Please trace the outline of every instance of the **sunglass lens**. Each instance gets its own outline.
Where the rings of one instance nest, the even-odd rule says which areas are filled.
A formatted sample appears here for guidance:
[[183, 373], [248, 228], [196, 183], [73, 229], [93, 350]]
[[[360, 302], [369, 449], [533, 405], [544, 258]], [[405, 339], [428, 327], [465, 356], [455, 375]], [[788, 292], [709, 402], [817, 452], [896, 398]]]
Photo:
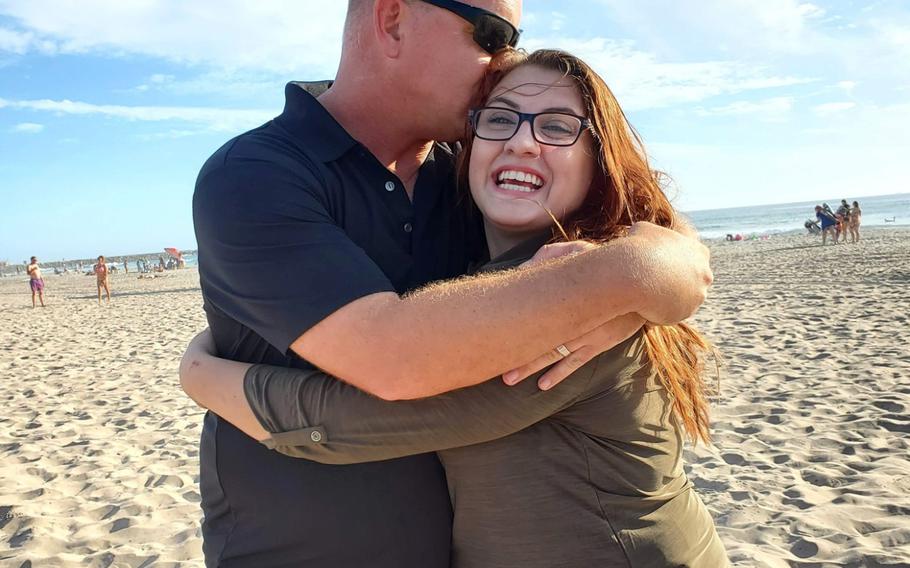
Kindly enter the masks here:
[[484, 50], [491, 54], [494, 54], [509, 46], [514, 47], [517, 43], [517, 34], [509, 23], [492, 15], [481, 15], [474, 24], [474, 39]]

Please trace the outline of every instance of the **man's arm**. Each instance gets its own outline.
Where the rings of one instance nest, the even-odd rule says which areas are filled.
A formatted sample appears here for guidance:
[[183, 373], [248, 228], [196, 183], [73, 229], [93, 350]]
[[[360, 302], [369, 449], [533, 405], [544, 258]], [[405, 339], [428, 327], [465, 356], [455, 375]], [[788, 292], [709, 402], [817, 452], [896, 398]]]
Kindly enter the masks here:
[[496, 376], [531, 361], [569, 339], [580, 336], [621, 315], [636, 311], [652, 323], [674, 323], [688, 317], [703, 301], [711, 281], [707, 249], [692, 238], [649, 224], [639, 224], [629, 236], [585, 252], [526, 268], [436, 284], [400, 299], [396, 294], [372, 294], [345, 305], [302, 334], [291, 346], [296, 353], [328, 373], [387, 400], [420, 398], [475, 384], [487, 377]]

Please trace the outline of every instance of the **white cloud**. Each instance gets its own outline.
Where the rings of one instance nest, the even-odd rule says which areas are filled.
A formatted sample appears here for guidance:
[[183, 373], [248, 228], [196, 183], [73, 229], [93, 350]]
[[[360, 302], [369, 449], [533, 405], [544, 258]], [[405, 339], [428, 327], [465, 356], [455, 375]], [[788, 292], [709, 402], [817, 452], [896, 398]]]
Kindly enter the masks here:
[[568, 19], [566, 15], [562, 13], [554, 11], [550, 13], [550, 30], [556, 32], [561, 31]]
[[329, 2], [266, 0], [251, 2], [244, 0], [145, 0], [141, 2], [126, 2], [109, 0], [82, 0], [78, 2], [62, 2], [55, 0], [0, 0], [0, 13], [15, 20], [22, 30], [6, 30], [0, 37], [0, 49], [17, 53], [53, 48], [63, 53], [93, 53], [106, 55], [139, 54], [163, 58], [179, 62], [206, 64], [222, 68], [248, 68], [287, 73], [309, 68], [324, 76], [333, 76], [340, 55], [341, 35], [347, 2], [335, 0]]
[[543, 38], [527, 42], [526, 48], [531, 49], [556, 45], [582, 58], [594, 68], [610, 86], [625, 109], [638, 110], [665, 107], [676, 104], [698, 102], [720, 95], [728, 95], [807, 83], [814, 79], [788, 76], [777, 76], [758, 66], [725, 61], [711, 61], [688, 63], [660, 62], [655, 54], [637, 50], [632, 42], [597, 38], [586, 40]]
[[811, 110], [819, 116], [826, 116], [846, 111], [856, 107], [856, 103], [852, 102], [848, 102], [836, 102], [826, 103], [814, 106]]
[[736, 51], [811, 53], [821, 49], [827, 42], [825, 36], [817, 31], [816, 25], [827, 12], [815, 4], [793, 0], [700, 0], [696, 2], [668, 2], [664, 0], [600, 0], [611, 10], [611, 15], [627, 29], [640, 29], [643, 36], [660, 45], [663, 37], [679, 37], [681, 29], [695, 43], [717, 46], [721, 45], [736, 46]]
[[0, 28], [0, 53], [5, 52], [17, 55], [22, 55], [32, 51], [44, 54], [54, 54], [57, 50], [56, 44], [50, 40], [38, 38], [34, 33], [5, 28]]
[[697, 110], [697, 114], [701, 116], [724, 116], [747, 115], [758, 115], [768, 120], [779, 120], [793, 109], [794, 98], [790, 97], [776, 97], [758, 101], [737, 101], [723, 106], [708, 108], [702, 108]]
[[274, 117], [274, 112], [261, 110], [228, 109], [192, 107], [100, 105], [83, 102], [66, 100], [8, 100], [0, 99], [0, 107], [68, 115], [92, 115], [136, 121], [165, 122], [170, 121], [185, 122], [200, 125], [213, 131], [226, 132], [238, 132], [257, 126]]
[[10, 131], [18, 133], [35, 134], [39, 133], [44, 130], [45, 126], [41, 124], [29, 122], [23, 122], [25, 123], [20, 123], [14, 126]]
[[848, 93], [852, 92], [858, 84], [857, 82], [848, 80], [846, 81], [841, 81], [837, 83], [838, 87]]

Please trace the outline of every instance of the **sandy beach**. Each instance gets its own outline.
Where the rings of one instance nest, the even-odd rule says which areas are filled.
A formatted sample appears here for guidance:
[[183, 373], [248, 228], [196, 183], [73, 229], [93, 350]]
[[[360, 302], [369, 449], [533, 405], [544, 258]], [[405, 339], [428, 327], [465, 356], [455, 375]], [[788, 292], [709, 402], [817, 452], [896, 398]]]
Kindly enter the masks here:
[[[782, 567], [851, 567], [910, 566], [910, 262], [910, 229], [866, 230], [861, 244], [820, 247], [820, 238], [780, 235], [764, 241], [712, 242], [716, 283], [709, 300], [694, 320], [724, 354], [720, 393], [713, 410], [715, 446], [687, 450], [690, 476], [713, 515], [735, 566]], [[121, 273], [112, 276], [113, 304], [98, 307], [93, 276], [47, 275], [47, 308], [33, 309], [25, 278], [0, 278], [0, 401], [5, 407], [0, 420], [0, 567], [78, 566], [101, 567], [202, 566], [197, 458], [202, 412], [178, 389], [177, 363], [187, 341], [205, 325], [196, 269], [187, 269], [148, 280]]]

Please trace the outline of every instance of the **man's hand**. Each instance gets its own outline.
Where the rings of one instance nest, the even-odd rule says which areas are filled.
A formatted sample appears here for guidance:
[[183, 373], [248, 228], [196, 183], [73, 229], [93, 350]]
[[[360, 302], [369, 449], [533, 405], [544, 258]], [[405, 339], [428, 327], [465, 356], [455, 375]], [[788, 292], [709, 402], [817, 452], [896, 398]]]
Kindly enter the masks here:
[[558, 242], [545, 245], [539, 249], [531, 259], [521, 264], [521, 267], [526, 267], [536, 265], [546, 261], [567, 256], [597, 248], [598, 245], [586, 241], [576, 240], [577, 241]]
[[643, 293], [641, 305], [633, 309], [649, 322], [661, 325], [675, 324], [693, 315], [706, 299], [708, 290], [713, 281], [713, 275], [710, 266], [710, 251], [695, 238], [694, 231], [688, 230], [687, 235], [649, 223], [642, 222], [633, 224], [629, 232], [628, 243], [636, 248], [637, 266], [631, 267]]
[[538, 381], [539, 389], [548, 390], [570, 375], [593, 358], [623, 342], [640, 329], [646, 321], [637, 314], [631, 313], [614, 319], [575, 339], [564, 344], [570, 355], [564, 356], [554, 349], [528, 364], [503, 375], [504, 382], [509, 385], [514, 385], [544, 368], [555, 363]]

